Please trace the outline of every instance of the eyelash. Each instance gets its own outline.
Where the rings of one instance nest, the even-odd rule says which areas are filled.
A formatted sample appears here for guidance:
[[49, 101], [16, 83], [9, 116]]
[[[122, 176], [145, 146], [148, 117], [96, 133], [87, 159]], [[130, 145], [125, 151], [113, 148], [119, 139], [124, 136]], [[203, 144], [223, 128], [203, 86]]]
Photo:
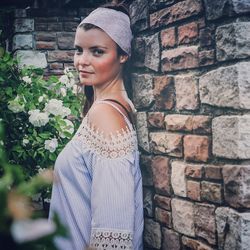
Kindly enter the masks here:
[[[93, 49], [92, 52], [93, 55], [98, 57], [104, 54], [104, 51], [100, 49]], [[75, 48], [75, 54], [79, 55], [83, 53], [83, 50], [80, 48]]]

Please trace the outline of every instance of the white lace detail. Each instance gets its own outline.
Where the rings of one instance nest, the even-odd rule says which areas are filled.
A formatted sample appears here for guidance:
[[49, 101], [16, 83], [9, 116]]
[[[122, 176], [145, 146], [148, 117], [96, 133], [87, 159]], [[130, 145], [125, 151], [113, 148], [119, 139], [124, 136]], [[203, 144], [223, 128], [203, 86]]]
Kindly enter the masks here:
[[135, 130], [130, 130], [129, 128], [123, 129], [114, 133], [110, 133], [109, 137], [105, 136], [103, 132], [96, 129], [87, 122], [87, 116], [83, 120], [81, 125], [75, 135], [73, 139], [79, 139], [83, 141], [87, 145], [89, 149], [94, 151], [100, 155], [107, 158], [116, 158], [123, 157], [137, 149], [137, 139]]
[[101, 250], [110, 250], [114, 249], [119, 250], [123, 249], [126, 250], [131, 250], [133, 249], [132, 242], [132, 233], [129, 231], [114, 229], [94, 229], [92, 228], [91, 234], [91, 238], [90, 247], [93, 247], [94, 249]]

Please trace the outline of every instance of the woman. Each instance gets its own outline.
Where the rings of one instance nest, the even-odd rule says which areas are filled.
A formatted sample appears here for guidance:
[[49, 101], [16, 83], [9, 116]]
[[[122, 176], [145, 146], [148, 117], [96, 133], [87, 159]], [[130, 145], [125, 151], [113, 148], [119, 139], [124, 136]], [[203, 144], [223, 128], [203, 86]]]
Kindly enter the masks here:
[[88, 100], [84, 108], [86, 114], [76, 134], [59, 155], [55, 164], [55, 174], [56, 180], [53, 186], [50, 213], [50, 219], [55, 211], [59, 214], [60, 218], [70, 231], [70, 239], [57, 238], [56, 243], [60, 250], [84, 250], [89, 246], [94, 249], [128, 249], [139, 250], [143, 249], [142, 244], [143, 221], [142, 186], [136, 135], [132, 122], [131, 115], [134, 109], [133, 105], [127, 96], [123, 80], [123, 68], [130, 55], [132, 35], [129, 18], [122, 6], [109, 6], [98, 8], [82, 21], [76, 30], [74, 64], [79, 73], [80, 83], [84, 86]]

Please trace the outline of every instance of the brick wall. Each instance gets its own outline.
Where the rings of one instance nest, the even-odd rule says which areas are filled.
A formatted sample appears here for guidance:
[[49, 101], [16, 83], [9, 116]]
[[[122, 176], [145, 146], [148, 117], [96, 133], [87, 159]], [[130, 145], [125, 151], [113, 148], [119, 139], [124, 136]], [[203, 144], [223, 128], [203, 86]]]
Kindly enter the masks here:
[[[133, 100], [138, 111], [137, 118], [138, 137], [140, 146], [144, 191], [145, 231], [144, 235], [145, 249], [186, 250], [246, 250], [250, 249], [250, 114], [250, 0], [133, 0], [130, 8], [132, 25], [135, 36], [133, 47], [133, 72], [132, 76]], [[61, 74], [64, 67], [73, 65], [73, 47], [74, 31], [81, 18], [87, 14], [89, 9], [71, 9], [62, 11], [15, 10], [15, 34], [13, 38], [13, 51], [22, 58], [21, 62], [45, 68], [47, 74]]]

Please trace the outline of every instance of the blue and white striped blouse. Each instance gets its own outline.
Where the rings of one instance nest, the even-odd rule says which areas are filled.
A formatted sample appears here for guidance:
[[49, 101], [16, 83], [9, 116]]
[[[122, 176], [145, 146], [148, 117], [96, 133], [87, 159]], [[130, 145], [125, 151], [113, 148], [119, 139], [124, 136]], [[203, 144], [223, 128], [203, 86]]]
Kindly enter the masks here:
[[73, 138], [66, 146], [59, 155], [56, 161], [54, 170], [55, 176], [55, 181], [53, 185], [49, 218], [51, 219], [54, 210], [58, 213], [62, 222], [69, 228], [70, 234], [70, 239], [58, 238], [55, 240], [57, 247], [61, 250], [84, 250], [88, 247], [95, 249], [109, 250], [116, 249], [142, 250], [143, 214], [142, 185], [136, 134], [131, 124], [125, 115], [121, 112], [117, 106], [110, 102], [106, 101], [104, 102], [111, 105], [122, 114], [127, 124], [127, 130], [123, 130], [112, 135], [110, 141], [105, 137], [102, 132], [95, 130], [88, 122], [88, 116], [84, 118], [81, 125]]

